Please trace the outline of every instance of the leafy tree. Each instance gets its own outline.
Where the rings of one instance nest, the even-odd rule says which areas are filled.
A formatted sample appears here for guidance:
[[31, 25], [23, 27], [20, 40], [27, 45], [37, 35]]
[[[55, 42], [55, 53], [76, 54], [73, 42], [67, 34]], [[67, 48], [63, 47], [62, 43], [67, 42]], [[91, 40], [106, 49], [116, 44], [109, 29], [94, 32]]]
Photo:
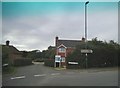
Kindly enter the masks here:
[[55, 48], [48, 48], [48, 50], [43, 50], [42, 53], [42, 58], [53, 59], [54, 59], [56, 51], [55, 52]]
[[27, 52], [23, 53], [26, 55], [26, 53], [28, 58], [32, 58], [33, 60], [39, 58], [41, 58], [41, 52], [38, 50], [35, 50]]

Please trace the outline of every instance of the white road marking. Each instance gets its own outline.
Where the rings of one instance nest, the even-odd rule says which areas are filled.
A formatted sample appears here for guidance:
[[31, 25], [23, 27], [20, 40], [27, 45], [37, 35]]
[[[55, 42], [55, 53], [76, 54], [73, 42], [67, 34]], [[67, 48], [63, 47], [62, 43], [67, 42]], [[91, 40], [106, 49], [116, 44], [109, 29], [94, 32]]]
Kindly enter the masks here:
[[20, 76], [18, 77], [14, 77], [10, 78], [13, 80], [16, 79], [21, 79], [26, 77], [24, 76]]
[[59, 75], [61, 73], [53, 73], [50, 75]]
[[38, 74], [33, 76], [37, 77], [42, 76], [46, 76], [46, 74]]
[[44, 64], [44, 62], [31, 62], [36, 65], [40, 64]]
[[[14, 77], [10, 78], [11, 80], [18, 79], [22, 79], [26, 77], [27, 76], [17, 76], [19, 77]], [[41, 77], [39, 76], [43, 77], [41, 76], [46, 76], [46, 74], [36, 74], [38, 75], [34, 75], [34, 77]], [[52, 73], [51, 75], [53, 76], [58, 75], [60, 75], [60, 73]]]

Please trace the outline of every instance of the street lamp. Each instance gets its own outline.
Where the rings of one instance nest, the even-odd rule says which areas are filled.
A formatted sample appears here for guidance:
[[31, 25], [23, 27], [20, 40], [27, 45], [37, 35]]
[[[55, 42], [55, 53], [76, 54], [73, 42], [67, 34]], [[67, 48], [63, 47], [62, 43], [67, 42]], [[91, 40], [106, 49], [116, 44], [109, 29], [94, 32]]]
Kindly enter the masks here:
[[87, 42], [87, 5], [89, 2], [88, 0], [85, 4], [85, 42]]
[[[85, 47], [87, 50], [87, 5], [89, 2], [88, 0], [85, 4], [85, 41], [86, 47]], [[86, 69], [87, 67], [87, 53], [85, 54], [86, 58]]]

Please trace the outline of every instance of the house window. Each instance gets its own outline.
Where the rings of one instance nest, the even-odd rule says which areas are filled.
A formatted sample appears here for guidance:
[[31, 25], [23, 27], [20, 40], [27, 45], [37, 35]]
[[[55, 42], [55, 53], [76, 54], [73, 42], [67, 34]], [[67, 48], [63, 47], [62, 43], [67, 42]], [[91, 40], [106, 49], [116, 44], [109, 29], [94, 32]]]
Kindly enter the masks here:
[[65, 52], [65, 48], [64, 47], [60, 47], [62, 48], [59, 48], [59, 52]]
[[63, 63], [64, 61], [65, 63], [65, 57], [61, 57]]

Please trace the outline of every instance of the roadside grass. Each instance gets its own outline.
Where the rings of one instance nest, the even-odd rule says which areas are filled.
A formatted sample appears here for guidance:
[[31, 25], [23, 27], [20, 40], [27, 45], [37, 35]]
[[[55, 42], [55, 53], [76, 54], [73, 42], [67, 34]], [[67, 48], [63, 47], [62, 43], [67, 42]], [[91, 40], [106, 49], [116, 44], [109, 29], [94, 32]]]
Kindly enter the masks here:
[[3, 76], [5, 74], [15, 74], [17, 72], [17, 68], [13, 66], [8, 66], [10, 67], [4, 67], [2, 68], [2, 72]]
[[58, 70], [66, 70], [66, 68], [61, 68], [63, 67], [60, 68], [58, 67], [53, 69]]

